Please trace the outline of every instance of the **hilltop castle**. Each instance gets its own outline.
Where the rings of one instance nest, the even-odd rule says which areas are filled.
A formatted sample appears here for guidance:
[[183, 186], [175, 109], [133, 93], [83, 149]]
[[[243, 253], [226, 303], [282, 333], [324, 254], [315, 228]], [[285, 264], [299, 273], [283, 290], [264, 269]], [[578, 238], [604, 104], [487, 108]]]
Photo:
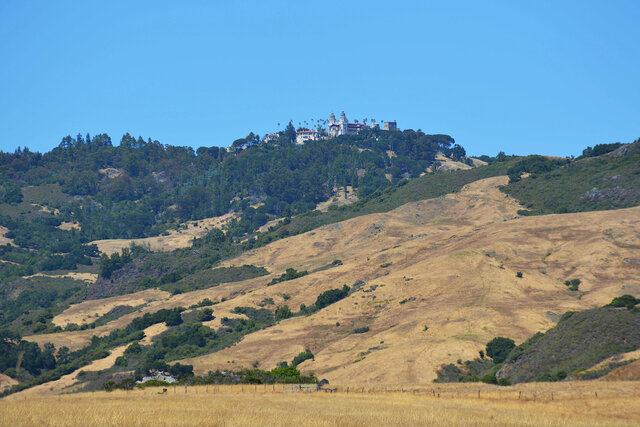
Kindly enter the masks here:
[[357, 120], [353, 123], [350, 123], [345, 114], [343, 110], [340, 115], [340, 121], [336, 120], [334, 113], [332, 112], [329, 119], [328, 132], [329, 137], [336, 137], [340, 135], [347, 135], [356, 134], [364, 129], [368, 129], [371, 127], [363, 123], [359, 123]]
[[[327, 136], [321, 136], [317, 131], [308, 129], [301, 129], [296, 132], [296, 143], [300, 145], [305, 143], [306, 141], [324, 139], [327, 137], [332, 138], [342, 135], [353, 135], [358, 133], [363, 130], [373, 128], [378, 128], [379, 126], [372, 118], [371, 125], [366, 124], [367, 119], [363, 119], [365, 123], [360, 123], [357, 119], [353, 122], [349, 122], [344, 111], [341, 111], [340, 118], [341, 119], [337, 120], [333, 111], [329, 118]], [[383, 122], [383, 130], [397, 130], [397, 125], [396, 121]], [[268, 143], [276, 140], [280, 134], [272, 132], [264, 137], [263, 142]]]

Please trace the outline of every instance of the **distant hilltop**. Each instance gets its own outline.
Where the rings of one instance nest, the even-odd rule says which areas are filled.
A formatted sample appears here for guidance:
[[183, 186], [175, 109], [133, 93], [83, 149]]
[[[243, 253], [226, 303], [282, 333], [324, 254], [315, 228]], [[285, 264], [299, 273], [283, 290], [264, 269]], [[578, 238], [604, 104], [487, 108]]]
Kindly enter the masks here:
[[[311, 126], [309, 126], [309, 122], [305, 121], [303, 127], [300, 121], [299, 126], [295, 132], [295, 142], [300, 145], [309, 140], [318, 140], [332, 138], [344, 135], [352, 135], [357, 134], [363, 130], [380, 127], [376, 119], [370, 119], [364, 118], [361, 122], [357, 119], [350, 123], [344, 111], [341, 111], [340, 120], [336, 119], [335, 115], [332, 111], [328, 120], [321, 119], [315, 120], [311, 119]], [[263, 137], [262, 142], [265, 143], [275, 142], [281, 134], [281, 132], [268, 133]], [[383, 130], [398, 130], [397, 121], [381, 121]], [[228, 147], [230, 149], [239, 148], [233, 145]], [[315, 129], [312, 129], [314, 121], [316, 125]], [[249, 147], [246, 145], [241, 147], [242, 149]], [[288, 123], [293, 128], [293, 122]], [[370, 126], [367, 122], [371, 122]]]

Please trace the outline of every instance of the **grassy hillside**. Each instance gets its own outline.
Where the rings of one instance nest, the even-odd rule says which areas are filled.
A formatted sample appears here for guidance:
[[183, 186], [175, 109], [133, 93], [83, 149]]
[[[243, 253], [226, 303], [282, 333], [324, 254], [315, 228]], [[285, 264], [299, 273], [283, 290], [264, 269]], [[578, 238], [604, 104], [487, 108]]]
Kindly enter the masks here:
[[321, 226], [338, 222], [364, 215], [375, 213], [386, 212], [410, 202], [435, 198], [458, 191], [465, 185], [475, 181], [495, 176], [506, 175], [507, 171], [517, 160], [513, 159], [505, 162], [495, 162], [485, 166], [466, 170], [451, 170], [427, 174], [417, 179], [400, 181], [394, 186], [379, 190], [353, 204], [334, 208], [330, 208], [328, 212], [320, 212], [316, 210], [294, 217], [277, 228], [270, 238], [275, 237], [284, 237], [309, 231]]
[[[225, 369], [227, 364], [272, 366], [310, 349], [317, 358], [303, 362], [303, 367], [331, 378], [363, 378], [372, 382], [402, 377], [403, 381], [432, 381], [434, 368], [452, 357], [473, 357], [491, 336], [503, 335], [522, 340], [535, 332], [549, 328], [559, 313], [601, 305], [624, 289], [637, 289], [637, 257], [633, 252], [640, 244], [640, 231], [634, 210], [544, 217], [518, 217], [521, 201], [535, 213], [546, 213], [554, 203], [578, 203], [559, 210], [597, 210], [637, 205], [638, 149], [638, 142], [601, 156], [575, 160], [551, 160], [540, 157], [504, 158], [474, 169], [430, 173], [407, 181], [397, 176], [361, 182], [368, 188], [354, 204], [288, 216], [297, 210], [285, 209], [286, 220], [264, 233], [254, 233], [254, 226], [277, 214], [270, 210], [257, 222], [258, 209], [239, 205], [238, 219], [230, 220], [226, 232], [214, 228], [190, 241], [190, 246], [170, 252], [154, 252], [139, 246], [96, 259], [96, 249], [85, 246], [86, 234], [60, 221], [71, 218], [52, 210], [29, 211], [29, 203], [16, 201], [3, 217], [10, 230], [5, 237], [20, 246], [2, 245], [6, 277], [46, 269], [58, 272], [67, 260], [101, 275], [97, 283], [61, 282], [55, 295], [12, 280], [0, 283], [11, 314], [0, 319], [2, 325], [27, 337], [24, 343], [10, 333], [5, 340], [30, 348], [26, 342], [57, 345], [30, 358], [36, 367], [25, 383], [70, 372], [110, 352], [124, 358], [98, 369], [107, 375], [145, 366], [147, 361], [178, 360], [194, 365], [196, 370]], [[529, 354], [533, 341], [503, 368], [502, 378], [515, 381], [557, 377], [559, 372], [570, 374], [638, 344], [635, 333], [620, 335], [637, 322], [633, 311], [610, 309], [572, 326], [571, 333], [583, 333], [576, 348], [550, 340], [546, 352]], [[152, 325], [143, 334], [117, 335], [140, 315], [189, 306], [183, 314], [185, 325]], [[393, 158], [364, 139], [334, 149], [362, 154], [376, 168], [394, 168], [375, 159]], [[351, 287], [348, 296], [321, 310], [310, 309], [321, 294], [345, 286]], [[64, 348], [91, 353], [76, 353], [74, 365], [55, 365], [54, 350]], [[257, 145], [238, 154], [239, 160], [250, 163], [270, 150]], [[294, 147], [282, 147], [282, 156], [312, 156], [318, 146], [307, 152]], [[593, 323], [623, 332], [608, 334], [606, 340], [588, 329]], [[137, 341], [145, 349], [129, 357], [118, 346]], [[581, 198], [579, 189], [596, 179], [605, 186]], [[215, 315], [199, 317], [201, 309], [215, 302]], [[486, 360], [478, 369], [496, 370], [496, 365]], [[307, 273], [280, 280], [292, 269]], [[575, 288], [565, 286], [563, 281], [580, 278]], [[235, 155], [222, 160], [238, 168]], [[594, 347], [587, 355], [580, 343]], [[245, 205], [252, 198], [243, 192]], [[522, 375], [516, 363], [525, 364]], [[259, 309], [261, 319], [251, 317]], [[532, 175], [520, 179], [522, 171]], [[504, 175], [515, 177], [510, 184]]]
[[77, 269], [79, 265], [90, 265], [99, 251], [91, 242], [107, 239], [138, 239], [169, 235], [187, 221], [234, 214], [234, 220], [227, 224], [227, 232], [239, 241], [273, 219], [293, 216], [310, 211], [343, 187], [357, 188], [358, 196], [363, 197], [392, 186], [401, 180], [416, 178], [433, 165], [437, 154], [443, 152], [455, 160], [473, 164], [465, 155], [464, 150], [448, 135], [427, 135], [420, 131], [385, 131], [374, 129], [359, 134], [309, 142], [303, 145], [295, 145], [295, 130], [290, 124], [277, 141], [264, 143], [253, 133], [234, 142], [230, 150], [217, 147], [201, 147], [195, 151], [189, 147], [170, 146], [125, 134], [117, 147], [107, 134], [65, 137], [58, 147], [45, 154], [19, 149], [12, 153], [0, 153], [0, 262], [0, 279], [8, 279], [44, 271]]
[[622, 355], [640, 349], [640, 309], [634, 307], [640, 300], [630, 295], [617, 297], [607, 306], [576, 312], [570, 311], [561, 316], [557, 325], [550, 329], [546, 333], [538, 332], [516, 347], [510, 338], [496, 337], [488, 343], [485, 350], [479, 352], [480, 357], [455, 364], [443, 365], [438, 372], [437, 382], [474, 382], [481, 381], [503, 385], [539, 381], [560, 381], [566, 378], [594, 379], [605, 375], [614, 369], [628, 364], [636, 360], [631, 357], [622, 357]]
[[616, 354], [628, 352], [640, 348], [640, 310], [610, 307], [602, 307], [575, 313], [571, 312], [565, 314], [557, 325], [544, 334], [537, 334], [513, 350], [496, 376], [500, 378], [505, 378], [514, 383], [536, 381], [547, 381], [558, 380], [591, 367]]
[[[430, 383], [436, 367], [448, 361], [473, 357], [494, 336], [509, 336], [520, 342], [540, 330], [548, 329], [560, 313], [603, 305], [621, 292], [635, 294], [639, 279], [634, 247], [640, 243], [636, 209], [549, 216], [517, 217], [520, 204], [497, 189], [508, 180], [503, 176], [473, 182], [454, 194], [406, 204], [388, 212], [360, 216], [245, 251], [220, 263], [215, 269], [250, 265], [270, 271], [268, 275], [177, 294], [150, 289], [128, 295], [80, 302], [54, 318], [52, 324], [63, 326], [76, 322], [75, 330], [28, 336], [25, 340], [43, 345], [48, 342], [75, 351], [91, 345], [97, 337], [107, 337], [116, 329], [123, 330], [137, 317], [163, 309], [192, 307], [182, 313], [184, 326], [151, 325], [144, 330], [144, 336], [130, 336], [145, 348], [139, 355], [178, 358], [200, 375], [212, 370], [249, 368], [258, 361], [261, 369], [270, 368], [309, 349], [315, 357], [300, 364], [300, 369], [331, 381], [385, 383]], [[176, 273], [184, 260], [190, 260], [178, 282], [200, 273], [189, 270], [195, 265], [204, 273], [213, 266], [208, 260], [226, 252], [228, 235], [218, 232], [180, 252], [155, 255], [148, 259], [150, 269], [168, 266]], [[113, 360], [103, 357], [101, 368], [79, 368], [88, 371], [126, 370], [141, 362], [124, 354], [123, 341], [116, 335], [113, 341], [95, 341], [116, 356]], [[322, 294], [345, 284], [352, 289], [348, 296], [318, 311], [308, 310]], [[274, 323], [264, 328], [249, 328], [251, 319], [235, 307], [263, 308], [273, 314]], [[280, 281], [290, 267], [307, 274]], [[211, 302], [213, 320], [197, 320]], [[246, 334], [233, 346], [222, 348], [235, 333]], [[155, 352], [170, 347], [170, 341], [181, 341], [175, 352]], [[576, 290], [564, 285], [565, 280], [582, 279]], [[113, 367], [116, 358], [124, 355], [128, 365]], [[114, 282], [125, 269], [111, 271]], [[194, 320], [206, 328], [188, 328]], [[187, 286], [211, 280], [204, 276]], [[81, 329], [99, 320], [93, 329]], [[95, 363], [89, 357], [79, 361]]]
[[[631, 144], [624, 145], [609, 153], [595, 157], [582, 158], [541, 173], [532, 173], [529, 177], [510, 183], [502, 188], [504, 192], [519, 200], [528, 210], [528, 214], [532, 215], [614, 209], [640, 205], [640, 140]], [[525, 168], [522, 172], [534, 172]]]

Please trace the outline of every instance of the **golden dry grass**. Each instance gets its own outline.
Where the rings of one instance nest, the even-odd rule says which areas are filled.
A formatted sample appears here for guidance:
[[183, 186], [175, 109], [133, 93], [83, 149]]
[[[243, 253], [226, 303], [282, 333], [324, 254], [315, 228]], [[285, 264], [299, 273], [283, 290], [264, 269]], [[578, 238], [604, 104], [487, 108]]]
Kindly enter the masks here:
[[35, 386], [14, 394], [8, 396], [4, 400], [14, 400], [33, 399], [45, 396], [49, 396], [58, 394], [71, 392], [75, 390], [79, 384], [78, 375], [81, 371], [98, 371], [107, 369], [114, 365], [116, 358], [122, 356], [128, 345], [124, 345], [110, 350], [110, 354], [105, 358], [97, 360], [86, 366], [69, 374], [63, 376], [57, 380]]
[[62, 222], [58, 227], [59, 229], [69, 231], [73, 229], [81, 230], [81, 229], [80, 225], [76, 222]]
[[317, 204], [316, 210], [323, 212], [327, 212], [330, 206], [343, 206], [351, 204], [356, 202], [359, 200], [357, 195], [352, 186], [347, 186], [345, 189], [344, 187], [338, 188], [334, 188], [335, 195], [328, 200]]
[[71, 323], [80, 324], [93, 322], [96, 318], [105, 314], [117, 306], [126, 305], [133, 307], [143, 305], [147, 305], [154, 302], [168, 298], [169, 292], [152, 289], [147, 290], [131, 294], [113, 297], [94, 300], [88, 300], [78, 304], [73, 305], [62, 313], [54, 317], [52, 321], [54, 325], [63, 327]]
[[6, 244], [14, 245], [12, 239], [4, 237], [9, 231], [9, 229], [5, 227], [1, 226], [0, 227], [0, 245], [8, 245]]
[[69, 271], [61, 274], [42, 273], [38, 273], [28, 276], [22, 277], [26, 279], [34, 277], [46, 277], [65, 278], [69, 278], [86, 282], [92, 284], [96, 282], [98, 278], [98, 275], [94, 273]]
[[[517, 218], [518, 204], [496, 188], [507, 181], [505, 176], [472, 183], [459, 193], [438, 199], [408, 204], [388, 213], [363, 216], [280, 241], [245, 254], [227, 264], [254, 264], [279, 273], [289, 266], [310, 271], [341, 258], [344, 265], [255, 291], [215, 307], [216, 315], [225, 315], [226, 307], [255, 304], [270, 296], [277, 305], [287, 304], [295, 309], [302, 303], [310, 306], [320, 292], [362, 279], [366, 282], [365, 289], [311, 316], [288, 319], [268, 329], [251, 334], [235, 346], [213, 354], [186, 360], [199, 372], [243, 366], [248, 368], [255, 359], [268, 368], [282, 360], [289, 360], [304, 348], [310, 348], [316, 357], [300, 366], [332, 381], [359, 381], [375, 383], [395, 381], [410, 383], [431, 381], [439, 364], [476, 357], [487, 341], [498, 335], [509, 336], [519, 341], [553, 326], [555, 317], [569, 310], [579, 310], [605, 304], [616, 294], [632, 291], [640, 279], [640, 271], [624, 260], [636, 256], [634, 248], [640, 241], [640, 209]], [[563, 282], [574, 277], [582, 278], [584, 293], [569, 292]], [[353, 328], [366, 325], [372, 330], [364, 334], [352, 334]], [[525, 273], [522, 279], [515, 278], [517, 270]], [[291, 296], [285, 303], [284, 294]]]
[[91, 244], [96, 244], [101, 253], [111, 254], [129, 246], [133, 243], [140, 245], [147, 246], [154, 251], [170, 251], [176, 249], [190, 246], [194, 238], [202, 237], [215, 228], [221, 228], [232, 219], [238, 216], [235, 212], [218, 217], [208, 218], [196, 221], [189, 221], [184, 224], [184, 228], [177, 230], [170, 230], [166, 236], [157, 236], [145, 238], [133, 239], [115, 239], [97, 240], [88, 243]]
[[602, 378], [602, 381], [640, 381], [640, 360], [637, 360], [627, 365], [617, 368]]
[[66, 426], [71, 425], [99, 426], [106, 425], [272, 425], [317, 426], [424, 425], [474, 426], [514, 425], [519, 426], [616, 426], [637, 425], [640, 420], [640, 388], [638, 383], [589, 383], [577, 384], [527, 384], [520, 387], [492, 388], [479, 385], [406, 388], [405, 393], [380, 386], [374, 389], [351, 387], [349, 394], [343, 386], [338, 393], [286, 393], [283, 386], [213, 386], [183, 387], [168, 387], [165, 394], [160, 387], [143, 390], [87, 393], [0, 400], [0, 424], [13, 426], [32, 425]]
[[[466, 170], [480, 166], [488, 164], [481, 160], [473, 158], [472, 159], [474, 166], [470, 166], [465, 163], [461, 162], [455, 161], [439, 153], [436, 157], [436, 161], [440, 162], [440, 166], [436, 169], [440, 171], [447, 170]], [[433, 167], [429, 166], [428, 171], [432, 171]]]
[[[518, 203], [499, 191], [498, 186], [507, 183], [507, 177], [496, 177], [472, 183], [454, 195], [404, 205], [390, 212], [363, 216], [281, 240], [228, 261], [222, 265], [251, 264], [269, 269], [271, 275], [145, 302], [140, 313], [132, 313], [93, 330], [34, 336], [27, 339], [76, 348], [88, 342], [92, 334], [103, 335], [117, 327], [124, 327], [133, 317], [160, 309], [193, 305], [204, 298], [228, 300], [213, 307], [216, 319], [209, 324], [214, 327], [237, 306], [256, 306], [266, 298], [272, 298], [277, 306], [285, 304], [297, 311], [300, 304], [312, 305], [320, 292], [362, 280], [367, 283], [360, 291], [310, 316], [287, 319], [271, 327], [248, 335], [234, 346], [212, 354], [180, 362], [191, 363], [198, 374], [209, 370], [248, 367], [257, 359], [265, 370], [309, 347], [316, 357], [299, 366], [333, 382], [428, 384], [435, 376], [435, 370], [443, 363], [474, 358], [494, 336], [508, 336], [520, 342], [536, 332], [550, 329], [559, 315], [569, 310], [581, 310], [606, 304], [617, 294], [640, 292], [640, 271], [634, 262], [640, 242], [640, 208], [535, 217], [517, 217]], [[90, 321], [101, 305], [134, 304], [143, 294], [137, 294], [77, 304], [54, 319], [54, 323]], [[312, 272], [308, 276], [266, 287], [266, 283], [289, 267]], [[580, 277], [582, 292], [569, 292], [563, 281]], [[313, 272], [337, 259], [344, 265]], [[355, 327], [369, 326], [369, 333], [352, 334]], [[518, 270], [525, 274], [521, 279], [515, 278]]]
[[17, 381], [10, 377], [6, 375], [0, 373], [0, 391], [4, 390], [5, 387], [9, 387], [18, 383]]

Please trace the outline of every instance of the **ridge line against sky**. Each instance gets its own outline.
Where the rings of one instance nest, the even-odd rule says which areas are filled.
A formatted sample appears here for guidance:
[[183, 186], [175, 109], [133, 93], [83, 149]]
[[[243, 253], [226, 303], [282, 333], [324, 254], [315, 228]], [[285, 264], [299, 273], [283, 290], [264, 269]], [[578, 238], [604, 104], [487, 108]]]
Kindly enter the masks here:
[[13, 152], [18, 146], [41, 152], [52, 150], [65, 135], [108, 133], [116, 143], [125, 132], [173, 145], [226, 146], [251, 132], [263, 134], [279, 130], [291, 119], [295, 125], [345, 110], [349, 119], [397, 120], [399, 128], [450, 134], [473, 155], [498, 153], [523, 154], [577, 155], [588, 145], [618, 141], [628, 143], [640, 137], [640, 32], [640, 1], [540, 1], [536, 2], [410, 1], [387, 2], [371, 1], [322, 2], [244, 1], [239, 3], [192, 1], [181, 4], [165, 1], [57, 2], [5, 0], [0, 5], [0, 150]]

